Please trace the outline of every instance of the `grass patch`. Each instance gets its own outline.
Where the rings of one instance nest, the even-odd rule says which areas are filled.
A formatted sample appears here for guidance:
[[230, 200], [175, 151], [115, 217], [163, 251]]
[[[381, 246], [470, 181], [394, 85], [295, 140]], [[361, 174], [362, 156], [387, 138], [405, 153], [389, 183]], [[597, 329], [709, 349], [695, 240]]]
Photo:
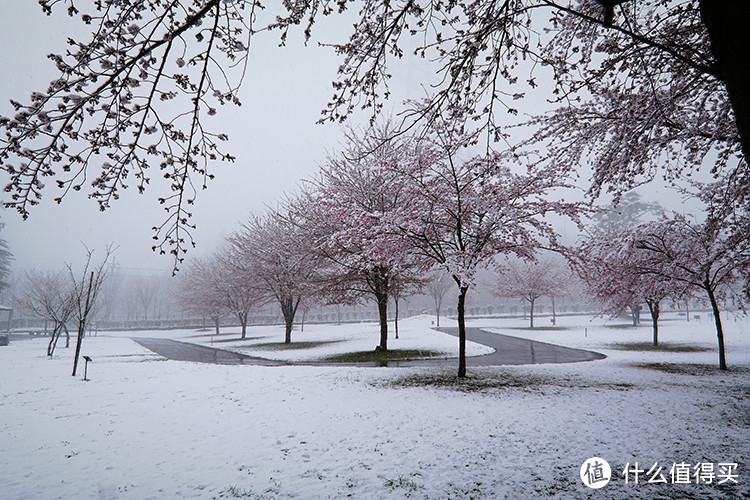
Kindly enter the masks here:
[[507, 370], [475, 372], [469, 374], [464, 378], [457, 377], [455, 369], [416, 374], [396, 379], [388, 383], [389, 386], [397, 388], [412, 387], [434, 387], [463, 392], [479, 392], [497, 389], [513, 389], [538, 390], [544, 387], [557, 387], [569, 389], [600, 389], [625, 391], [636, 388], [636, 384], [624, 383], [598, 383], [585, 380], [575, 377], [568, 378], [564, 377], [543, 376], [525, 373], [519, 373]]
[[204, 333], [200, 333], [188, 336], [187, 338], [213, 337], [222, 336], [236, 336], [240, 334], [236, 333], [229, 332], [216, 334], [214, 328], [206, 328], [204, 329], [198, 329], [194, 331], [199, 332], [206, 332]]
[[[263, 336], [259, 336], [257, 337], [245, 337], [244, 339], [240, 337], [231, 338], [225, 339], [212, 339], [211, 342], [215, 344], [218, 343], [226, 343], [242, 341], [255, 340], [264, 338]], [[235, 335], [237, 334], [232, 334]]]
[[454, 369], [448, 372], [421, 373], [394, 380], [390, 385], [397, 387], [438, 387], [463, 392], [474, 392], [502, 388], [531, 388], [549, 384], [549, 380], [541, 376], [511, 374], [506, 372], [494, 374], [482, 374], [470, 373], [464, 378], [457, 377]]
[[632, 323], [627, 323], [629, 324], [620, 324], [608, 325], [604, 325], [605, 328], [620, 330], [626, 330], [637, 329], [642, 327], [646, 325], [632, 325]]
[[434, 351], [411, 349], [403, 350], [371, 351], [362, 351], [339, 354], [326, 357], [319, 359], [319, 361], [326, 362], [341, 363], [364, 362], [382, 362], [400, 360], [420, 359], [436, 357], [444, 357], [443, 353]]
[[239, 498], [255, 500], [274, 500], [278, 497], [271, 493], [258, 494], [250, 490], [246, 490], [235, 485], [231, 485], [219, 494], [219, 498]]
[[748, 373], [750, 370], [746, 367], [729, 367], [729, 370], [725, 371], [719, 369], [718, 364], [695, 364], [689, 363], [685, 364], [673, 363], [634, 363], [629, 366], [646, 369], [660, 371], [672, 374], [695, 375], [711, 375], [731, 373]]
[[613, 349], [627, 351], [641, 351], [664, 352], [688, 353], [707, 352], [711, 352], [716, 350], [713, 348], [689, 344], [659, 344], [658, 346], [654, 346], [652, 342], [640, 342], [638, 343], [619, 343], [611, 344], [609, 347]]
[[398, 478], [394, 479], [388, 479], [384, 482], [383, 486], [392, 490], [400, 489], [405, 490], [405, 496], [411, 496], [410, 493], [417, 491], [423, 487], [412, 478], [422, 475], [418, 472], [409, 475], [412, 477], [406, 477], [399, 474]]
[[294, 350], [309, 349], [325, 345], [333, 344], [339, 342], [337, 339], [333, 341], [307, 341], [286, 343], [282, 342], [274, 342], [254, 344], [248, 345], [243, 347], [254, 349], [274, 351]]
[[534, 327], [526, 327], [510, 328], [513, 330], [536, 331], [565, 331], [571, 329], [563, 326], [536, 326]]

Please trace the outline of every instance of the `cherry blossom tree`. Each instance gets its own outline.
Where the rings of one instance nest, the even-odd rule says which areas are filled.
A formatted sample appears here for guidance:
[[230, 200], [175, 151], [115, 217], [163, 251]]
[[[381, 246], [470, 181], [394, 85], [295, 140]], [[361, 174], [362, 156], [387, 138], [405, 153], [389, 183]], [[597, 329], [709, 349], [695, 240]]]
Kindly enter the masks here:
[[290, 214], [270, 211], [262, 215], [254, 215], [244, 222], [240, 226], [228, 239], [229, 250], [228, 257], [232, 267], [237, 271], [237, 277], [253, 288], [255, 295], [264, 302], [274, 301], [279, 304], [285, 321], [285, 343], [291, 343], [294, 321], [299, 307], [304, 299], [309, 306], [317, 289], [316, 279], [318, 271], [318, 258], [312, 251], [309, 240]]
[[[17, 210], [25, 219], [41, 197], [45, 177], [56, 177], [58, 203], [69, 191], [86, 189], [104, 211], [131, 182], [142, 193], [154, 176], [166, 178], [169, 187], [158, 199], [168, 213], [165, 220], [154, 228], [155, 250], [172, 253], [178, 263], [192, 240], [189, 207], [195, 199], [195, 184], [204, 185], [212, 176], [208, 163], [214, 160], [233, 161], [233, 156], [221, 152], [219, 144], [227, 139], [226, 133], [210, 131], [207, 120], [224, 103], [240, 104], [236, 96], [237, 86], [227, 79], [228, 73], [247, 56], [247, 34], [250, 30], [255, 3], [210, 1], [196, 2], [159, 0], [126, 2], [96, 1], [82, 12], [70, 1], [67, 12], [95, 28], [89, 41], [68, 40], [66, 55], [50, 54], [61, 74], [45, 90], [32, 93], [29, 103], [12, 102], [17, 114], [0, 122], [7, 135], [0, 146], [0, 164], [10, 177], [6, 205]], [[40, 1], [43, 10], [50, 14], [57, 1]], [[151, 165], [159, 165], [154, 173]]]
[[[746, 189], [750, 174], [744, 177], [740, 175], [730, 176], [710, 184], [696, 184], [691, 191], [697, 192], [697, 196], [707, 207], [706, 225], [708, 232], [723, 243], [732, 254], [735, 261], [742, 262], [750, 251], [748, 239], [750, 232], [750, 190]], [[750, 274], [744, 274], [746, 297], [750, 300]]]
[[[697, 223], [680, 214], [673, 214], [670, 218], [644, 226], [636, 246], [647, 253], [639, 271], [644, 274], [677, 281], [687, 286], [702, 290], [706, 293], [712, 308], [719, 349], [719, 367], [723, 370], [727, 370], [723, 328], [721, 319], [720, 302], [725, 295], [733, 292], [729, 286], [738, 276], [746, 276], [750, 268], [750, 233], [738, 233], [718, 223], [713, 217], [715, 213], [709, 204], [709, 216], [704, 223]], [[709, 188], [706, 198], [710, 202], [712, 195]], [[723, 208], [723, 202], [718, 207]]]
[[514, 173], [510, 167], [514, 157], [494, 152], [464, 160], [460, 157], [464, 148], [472, 143], [474, 136], [464, 132], [464, 116], [459, 112], [433, 124], [433, 133], [423, 140], [411, 156], [411, 161], [397, 165], [410, 203], [389, 215], [393, 228], [410, 242], [413, 252], [423, 257], [429, 266], [442, 268], [451, 275], [458, 288], [459, 365], [458, 377], [466, 377], [466, 345], [465, 308], [467, 292], [475, 283], [476, 271], [491, 261], [496, 254], [514, 254], [521, 257], [531, 257], [535, 249], [543, 245], [556, 246], [556, 234], [546, 216], [553, 213], [576, 218], [580, 207], [577, 203], [554, 200], [554, 191], [566, 187], [567, 172], [563, 169], [526, 165], [523, 173]]
[[[592, 30], [590, 25], [574, 15], [562, 12], [553, 16], [553, 39], [546, 47], [551, 66], [564, 73], [565, 84], [557, 88], [560, 101], [567, 103], [550, 114], [542, 116], [533, 122], [540, 131], [529, 143], [535, 149], [542, 141], [549, 148], [551, 162], [591, 163], [594, 168], [593, 194], [598, 195], [603, 188], [620, 193], [663, 174], [668, 180], [675, 180], [701, 167], [707, 159], [712, 161], [712, 170], [717, 176], [746, 166], [737, 159], [742, 155], [743, 143], [733, 112], [733, 100], [729, 97], [727, 84], [711, 51], [703, 15], [711, 2], [679, 1], [641, 1], [622, 6], [624, 29]], [[628, 30], [636, 30], [642, 36], [660, 42], [654, 45], [645, 44]], [[588, 94], [581, 99], [567, 99], [579, 89], [586, 89]]]
[[[724, 3], [707, 0], [569, 0], [514, 0], [479, 2], [430, 0], [366, 1], [361, 4], [350, 39], [329, 44], [343, 59], [323, 120], [343, 121], [357, 108], [372, 110], [374, 118], [390, 94], [391, 61], [407, 56], [434, 61], [438, 71], [430, 106], [415, 113], [430, 122], [449, 110], [462, 108], [497, 139], [504, 139], [503, 116], [517, 114], [522, 100], [537, 83], [539, 68], [550, 68], [557, 103], [569, 103], [590, 93], [595, 98], [578, 109], [564, 108], [542, 126], [541, 136], [551, 141], [559, 134], [560, 147], [552, 147], [553, 160], [593, 154], [597, 168], [594, 193], [608, 182], [629, 186], [647, 179], [669, 159], [668, 173], [679, 175], [715, 150], [723, 166], [740, 153], [750, 153], [750, 94], [747, 90], [750, 49], [741, 36], [750, 6], [745, 2]], [[276, 29], [285, 44], [289, 32], [300, 24], [307, 41], [312, 37], [313, 25], [323, 16], [346, 14], [341, 19], [349, 25], [350, 0], [272, 3], [267, 19], [260, 16], [266, 5], [256, 0], [207, 0], [97, 1], [82, 7], [81, 2], [40, 0], [41, 8], [49, 14], [58, 5], [94, 29], [89, 39], [69, 39], [67, 54], [50, 54], [61, 75], [25, 102], [13, 101], [15, 116], [0, 118], [5, 135], [0, 146], [0, 167], [9, 175], [4, 203], [26, 218], [45, 190], [44, 178], [54, 178], [58, 201], [70, 191], [86, 190], [105, 210], [131, 182], [142, 193], [155, 177], [165, 177], [168, 185], [156, 196], [168, 215], [154, 227], [155, 250], [173, 254], [177, 266], [193, 243], [190, 206], [195, 201], [196, 185], [205, 186], [217, 160], [234, 160], [220, 145], [228, 136], [209, 120], [223, 103], [237, 103], [251, 37]], [[417, 43], [411, 55], [404, 48], [412, 41]]]
[[538, 259], [527, 261], [515, 259], [509, 259], [499, 266], [498, 279], [494, 285], [494, 293], [501, 297], [520, 297], [530, 304], [530, 328], [534, 329], [534, 309], [537, 298], [546, 297], [554, 298], [563, 294], [568, 277], [561, 263], [550, 259]]
[[218, 299], [223, 305], [226, 310], [238, 318], [241, 328], [241, 340], [246, 338], [248, 318], [251, 308], [261, 306], [264, 301], [263, 295], [255, 284], [255, 277], [239, 271], [235, 254], [230, 246], [219, 249], [213, 256], [214, 274], [212, 281]]
[[630, 308], [634, 327], [638, 322], [640, 303], [645, 302], [648, 306], [651, 318], [654, 346], [658, 346], [659, 336], [659, 320], [662, 301], [668, 298], [675, 300], [683, 299], [690, 294], [689, 285], [673, 278], [669, 269], [662, 267], [658, 267], [650, 254], [639, 247], [639, 242], [652, 223], [648, 223], [637, 227], [598, 226], [576, 249], [576, 255], [573, 259], [574, 266], [587, 285], [590, 291], [604, 307], [604, 313], [614, 316], [620, 314], [623, 309]]
[[380, 327], [380, 341], [377, 349], [388, 350], [388, 330], [387, 315], [388, 301], [396, 286], [403, 288], [420, 280], [419, 262], [409, 250], [409, 242], [394, 232], [386, 220], [389, 214], [404, 209], [412, 200], [403, 188], [397, 165], [405, 160], [407, 154], [405, 142], [398, 140], [385, 140], [388, 134], [375, 128], [363, 134], [349, 133], [346, 151], [330, 157], [315, 180], [310, 183], [308, 192], [297, 201], [298, 211], [314, 238], [316, 250], [326, 264], [321, 277], [333, 302], [353, 302], [369, 296], [374, 298], [378, 307]]
[[604, 313], [617, 316], [626, 308], [630, 309], [633, 326], [638, 325], [641, 299], [639, 295], [640, 285], [638, 277], [627, 268], [628, 259], [623, 250], [624, 242], [618, 238], [621, 234], [610, 233], [609, 236], [601, 234], [582, 243], [577, 250], [583, 258], [577, 262], [576, 268], [588, 289], [604, 307]]

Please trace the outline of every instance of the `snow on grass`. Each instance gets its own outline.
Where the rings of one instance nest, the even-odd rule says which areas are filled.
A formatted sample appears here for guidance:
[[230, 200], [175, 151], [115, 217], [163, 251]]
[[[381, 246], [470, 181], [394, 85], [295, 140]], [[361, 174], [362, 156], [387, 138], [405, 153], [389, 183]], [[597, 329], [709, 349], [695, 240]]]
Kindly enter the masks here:
[[[750, 494], [750, 363], [747, 320], [727, 323], [729, 373], [716, 370], [716, 352], [643, 352], [610, 348], [617, 342], [649, 342], [649, 328], [625, 329], [609, 328], [601, 321], [570, 317], [559, 322], [567, 331], [525, 331], [523, 320], [494, 320], [507, 333], [603, 351], [609, 358], [585, 363], [469, 369], [469, 381], [455, 381], [455, 369], [216, 365], [167, 361], [125, 338], [103, 335], [85, 338], [82, 353], [92, 357], [88, 383], [70, 376], [73, 349], [59, 348], [54, 360], [45, 359], [45, 338], [16, 341], [0, 349], [0, 464], [0, 497], [12, 499], [81, 498], [267, 498], [539, 498], [742, 498]], [[636, 461], [647, 470], [655, 461], [669, 469], [673, 462], [738, 462], [738, 486], [626, 484], [619, 474], [625, 464]], [[710, 347], [715, 340], [710, 322], [665, 322], [663, 341]], [[594, 456], [606, 458], [616, 477], [602, 491], [587, 490], [578, 479], [582, 461]], [[332, 333], [345, 326], [309, 328], [309, 339], [295, 332], [300, 340], [342, 338]], [[687, 362], [698, 368], [683, 374], [642, 365], [676, 366]]]
[[[577, 348], [601, 352], [616, 361], [624, 361], [650, 363], [666, 362], [679, 363], [694, 363], [718, 366], [718, 344], [715, 327], [710, 313], [702, 315], [702, 319], [688, 321], [674, 313], [666, 313], [661, 319], [659, 325], [659, 348], [653, 348], [652, 343], [653, 336], [650, 318], [644, 315], [639, 326], [635, 327], [626, 320], [611, 320], [599, 318], [586, 318], [579, 316], [558, 316], [555, 326], [548, 324], [534, 329], [528, 328], [528, 322], [518, 318], [486, 319], [470, 321], [470, 325], [485, 328], [489, 331]], [[730, 368], [734, 364], [746, 365], [750, 360], [750, 318], [725, 313], [723, 317], [727, 359]]]
[[[284, 326], [267, 326], [249, 327], [246, 334], [247, 339], [239, 341], [239, 328], [232, 328], [229, 335], [212, 336], [212, 332], [206, 332], [205, 336], [180, 339], [254, 356], [283, 361], [313, 361], [320, 360], [333, 356], [366, 351], [374, 351], [379, 342], [379, 325], [375, 323], [353, 323], [336, 325], [304, 325], [304, 332], [296, 328], [292, 333], [292, 344], [284, 345]], [[458, 343], [456, 337], [431, 329], [431, 323], [434, 317], [421, 315], [399, 321], [399, 339], [394, 338], [394, 325], [390, 321], [388, 346], [390, 350], [418, 350], [435, 353], [439, 357], [458, 357]], [[475, 356], [492, 353], [495, 349], [472, 342], [467, 342], [467, 356]], [[455, 322], [447, 321], [446, 325], [455, 326]]]

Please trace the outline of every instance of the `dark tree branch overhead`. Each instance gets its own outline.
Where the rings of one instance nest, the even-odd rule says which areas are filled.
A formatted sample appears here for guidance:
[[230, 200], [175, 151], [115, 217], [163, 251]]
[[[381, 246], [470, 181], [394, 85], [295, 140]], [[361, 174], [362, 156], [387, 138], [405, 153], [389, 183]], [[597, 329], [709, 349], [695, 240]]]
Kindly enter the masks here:
[[[105, 210], [127, 185], [128, 176], [135, 177], [140, 193], [151, 183], [150, 165], [157, 164], [172, 194], [158, 197], [168, 214], [164, 222], [154, 228], [155, 250], [173, 253], [177, 265], [192, 242], [190, 214], [185, 208], [195, 199], [192, 175], [202, 176], [202, 186], [214, 175], [208, 172], [208, 162], [216, 159], [233, 160], [232, 156], [219, 151], [217, 141], [227, 140], [225, 132], [213, 133], [204, 128], [205, 117], [215, 115], [217, 104], [239, 101], [221, 66], [246, 57], [248, 48], [241, 38], [245, 23], [244, 5], [216, 0], [191, 3], [174, 0], [159, 0], [152, 2], [96, 2], [93, 15], [81, 14], [82, 22], [98, 26], [89, 41], [84, 43], [69, 39], [70, 50], [64, 55], [49, 55], [62, 74], [45, 92], [33, 92], [30, 104], [12, 103], [16, 110], [14, 118], [0, 118], [0, 126], [5, 129], [5, 137], [0, 143], [0, 167], [9, 174], [10, 182], [4, 189], [9, 195], [3, 205], [15, 209], [25, 218], [41, 198], [45, 177], [54, 177], [61, 194], [54, 199], [58, 202], [71, 190], [82, 191], [91, 176], [89, 196], [97, 200], [101, 210]], [[48, 14], [57, 2], [40, 2]], [[67, 14], [76, 16], [79, 12], [70, 2]], [[189, 104], [189, 112], [179, 109], [183, 101]], [[215, 55], [222, 52], [228, 63], [221, 62]], [[207, 28], [202, 25], [206, 18], [214, 20]], [[191, 31], [196, 42], [185, 39]], [[170, 101], [177, 101], [177, 112]], [[92, 176], [94, 167], [100, 172]]]
[[[300, 25], [308, 41], [316, 20], [358, 7], [358, 19], [348, 41], [329, 43], [342, 58], [332, 97], [322, 117], [327, 121], [345, 121], [356, 109], [368, 109], [375, 118], [389, 95], [390, 61], [412, 56], [432, 61], [437, 69], [430, 104], [407, 115], [405, 127], [422, 118], [429, 127], [443, 113], [459, 108], [487, 133], [488, 142], [507, 139], [501, 110], [517, 115], [529, 87], [537, 87], [537, 67], [548, 67], [555, 82], [553, 101], [567, 104], [549, 124], [535, 122], [550, 134], [560, 133], [561, 149], [581, 157], [593, 151], [597, 168], [592, 195], [609, 185], [620, 192], [665, 170], [668, 177], [681, 178], [680, 162], [696, 165], [718, 152], [717, 179], [750, 151], [750, 94], [748, 87], [750, 56], [743, 35], [750, 5], [744, 1], [672, 0], [492, 0], [488, 1], [402, 0], [314, 0], [273, 4], [275, 18], [256, 27], [256, 12], [266, 7], [258, 0], [96, 0], [83, 9], [78, 1], [40, 0], [46, 14], [60, 6], [94, 28], [88, 41], [70, 40], [67, 52], [49, 55], [61, 74], [44, 92], [34, 92], [27, 103], [13, 101], [15, 116], [0, 118], [0, 167], [7, 175], [5, 206], [16, 209], [25, 219], [41, 198], [47, 178], [54, 178], [60, 200], [70, 191], [86, 190], [104, 211], [134, 179], [140, 193], [147, 190], [155, 175], [164, 179], [154, 188], [168, 215], [154, 227], [154, 250], [174, 255], [176, 267], [193, 244], [188, 206], [194, 202], [198, 184], [205, 188], [216, 160], [235, 160], [218, 145], [229, 138], [226, 131], [214, 131], [210, 118], [221, 104], [237, 103], [251, 35], [277, 29], [284, 44], [289, 31]], [[588, 148], [578, 140], [589, 133], [600, 138]], [[406, 38], [418, 41], [411, 55], [404, 48]], [[657, 163], [681, 148], [666, 168]], [[643, 155], [652, 145], [657, 149], [645, 163]], [[527, 76], [526, 60], [534, 66]]]

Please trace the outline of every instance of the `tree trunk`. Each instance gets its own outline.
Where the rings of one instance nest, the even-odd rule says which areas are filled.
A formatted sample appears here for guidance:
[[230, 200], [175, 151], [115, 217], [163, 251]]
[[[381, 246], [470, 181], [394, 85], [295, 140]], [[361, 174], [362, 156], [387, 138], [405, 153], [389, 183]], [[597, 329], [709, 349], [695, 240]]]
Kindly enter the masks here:
[[436, 295], [435, 297], [434, 295], [434, 301], [436, 313], [436, 325], [439, 329], [440, 325], [440, 314], [442, 302], [442, 298], [441, 296], [439, 300]]
[[398, 339], [399, 337], [399, 328], [398, 324], [399, 318], [399, 302], [398, 297], [394, 297], [395, 309], [395, 319], [394, 324], [395, 334], [395, 338]]
[[92, 270], [90, 277], [85, 305], [82, 313], [82, 317], [79, 318], [77, 342], [75, 352], [72, 376], [76, 375], [77, 366], [83, 337], [84, 334], [86, 321], [89, 310], [89, 305], [94, 274]]
[[63, 323], [63, 328], [65, 332], [66, 336], [66, 339], [65, 348], [69, 348], [70, 346], [70, 334], [65, 323]]
[[719, 366], [721, 370], [728, 370], [725, 355], [725, 347], [724, 342], [723, 327], [721, 322], [720, 313], [717, 301], [710, 283], [707, 278], [704, 282], [704, 287], [708, 294], [712, 308], [718, 341], [719, 351]]
[[287, 344], [291, 344], [292, 340], [291, 337], [293, 326], [293, 320], [286, 318], [285, 319], [285, 338], [284, 343]]
[[462, 378], [466, 377], [466, 338], [465, 315], [465, 300], [468, 289], [468, 287], [461, 287], [458, 298], [458, 305], [457, 309], [458, 317], [459, 339], [459, 360], [458, 377]]
[[534, 308], [535, 300], [536, 299], [532, 298], [529, 300], [530, 304], [530, 312], [529, 316], [530, 320], [530, 328], [533, 329], [534, 327]]
[[219, 316], [217, 316], [214, 318], [215, 326], [215, 334], [218, 336], [220, 333], [220, 320]]
[[378, 306], [380, 327], [380, 339], [379, 350], [387, 351], [388, 330], [387, 317], [388, 293], [378, 293], [376, 296]]
[[291, 334], [293, 327], [294, 318], [301, 299], [299, 296], [294, 303], [294, 297], [289, 297], [280, 301], [282, 311], [285, 321], [285, 337], [284, 344], [291, 344]]
[[556, 314], [555, 301], [555, 297], [553, 296], [551, 297], [552, 311], [552, 324], [555, 325], [556, 325]]
[[56, 346], [57, 340], [58, 339], [62, 329], [60, 323], [55, 323], [54, 326], [49, 344], [48, 343], [47, 354], [50, 357], [52, 357]]
[[689, 299], [687, 299], [685, 303], [686, 303], [686, 316], [688, 323], [690, 320], [690, 314], [689, 303]]
[[245, 339], [246, 337], [246, 333], [247, 321], [248, 313], [249, 312], [245, 311], [243, 312], [239, 312], [238, 315], [239, 320], [241, 324], [241, 339]]
[[711, 43], [711, 51], [716, 60], [716, 69], [719, 79], [724, 82], [734, 111], [736, 125], [741, 139], [744, 158], [750, 158], [750, 85], [750, 46], [747, 42], [747, 23], [750, 18], [750, 3], [746, 0], [725, 1], [711, 0], [700, 0], [700, 6], [702, 19], [707, 29]]
[[658, 322], [660, 314], [660, 305], [659, 301], [652, 301], [648, 300], [647, 303], [651, 316], [652, 320], [653, 336], [653, 346], [658, 346]]
[[631, 311], [632, 317], [633, 326], [637, 326], [638, 318], [636, 311], [636, 306], [631, 305], [627, 306], [629, 307]]

